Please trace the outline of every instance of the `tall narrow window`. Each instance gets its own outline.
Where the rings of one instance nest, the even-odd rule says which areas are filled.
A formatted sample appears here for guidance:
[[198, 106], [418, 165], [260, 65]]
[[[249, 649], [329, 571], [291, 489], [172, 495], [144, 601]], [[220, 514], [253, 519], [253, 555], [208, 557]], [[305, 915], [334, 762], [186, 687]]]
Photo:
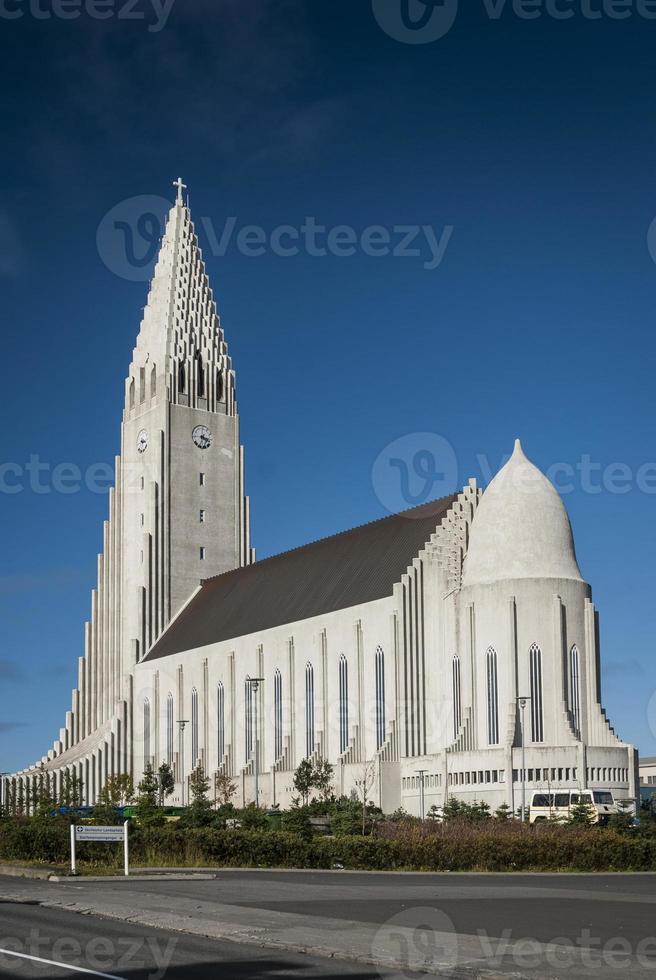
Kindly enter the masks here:
[[454, 739], [458, 737], [462, 723], [462, 706], [461, 683], [461, 665], [459, 656], [455, 654], [452, 664], [452, 687], [453, 709], [453, 735]]
[[225, 694], [223, 682], [219, 682], [217, 690], [217, 743], [218, 763], [219, 767], [222, 766], [225, 754]]
[[199, 730], [198, 707], [198, 692], [196, 688], [193, 688], [191, 694], [191, 747], [192, 765], [195, 769], [199, 756]]
[[245, 752], [245, 760], [247, 764], [250, 761], [253, 750], [253, 691], [250, 682], [250, 677], [247, 677], [245, 681]]
[[151, 763], [151, 745], [150, 741], [151, 723], [150, 702], [148, 698], [145, 698], [143, 702], [143, 741], [144, 763], [144, 767], [150, 763]]
[[222, 372], [218, 369], [216, 376], [216, 400], [221, 401], [223, 394], [223, 377]]
[[206, 513], [202, 508], [199, 512], [199, 522], [204, 525], [205, 521]]
[[344, 752], [348, 746], [349, 722], [348, 689], [348, 664], [345, 655], [341, 654], [339, 662], [339, 735], [340, 753]]
[[167, 761], [169, 765], [173, 765], [174, 745], [174, 727], [173, 704], [173, 696], [170, 692], [167, 697], [166, 716], [166, 747]]
[[305, 684], [305, 695], [306, 703], [305, 707], [306, 725], [306, 758], [310, 758], [314, 752], [315, 732], [315, 712], [314, 689], [314, 670], [312, 664], [308, 662], [306, 665]]
[[201, 472], [199, 475], [199, 485], [202, 487], [206, 485], [206, 480], [205, 473]]
[[580, 719], [580, 672], [579, 651], [575, 644], [571, 649], [569, 655], [568, 704], [576, 734], [580, 737], [581, 722]]
[[283, 731], [282, 733], [283, 717], [282, 688], [282, 676], [280, 670], [276, 669], [274, 676], [274, 753], [276, 762], [282, 756], [283, 746]]
[[544, 741], [543, 718], [542, 668], [542, 654], [539, 646], [534, 643], [531, 647], [529, 653], [530, 682], [531, 700], [530, 706], [531, 714], [531, 736], [533, 742], [540, 742]]
[[486, 676], [487, 698], [487, 724], [488, 744], [493, 745], [499, 742], [498, 694], [497, 657], [496, 651], [491, 647], [487, 649], [486, 658]]
[[204, 546], [199, 547], [199, 559], [203, 562], [206, 558], [206, 550]]
[[205, 397], [205, 374], [201, 355], [199, 351], [196, 355], [197, 392], [199, 397]]
[[179, 367], [178, 380], [178, 385], [180, 393], [185, 393], [186, 387], [186, 374], [185, 367], [182, 362]]
[[135, 382], [133, 378], [130, 383], [129, 390], [129, 403], [131, 409], [135, 407]]
[[154, 364], [151, 373], [150, 388], [150, 392], [151, 398], [155, 397], [157, 388], [157, 378], [156, 367]]
[[386, 717], [385, 704], [385, 663], [384, 652], [382, 648], [378, 645], [375, 655], [375, 695], [376, 699], [375, 712], [376, 740], [376, 748], [380, 749], [385, 740]]

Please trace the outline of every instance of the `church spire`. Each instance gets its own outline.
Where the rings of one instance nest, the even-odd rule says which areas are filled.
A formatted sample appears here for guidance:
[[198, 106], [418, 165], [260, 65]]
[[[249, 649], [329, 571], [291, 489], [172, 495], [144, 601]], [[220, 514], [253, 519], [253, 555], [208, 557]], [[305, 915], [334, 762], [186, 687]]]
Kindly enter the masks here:
[[144, 399], [160, 398], [165, 394], [170, 402], [232, 416], [236, 413], [235, 378], [217, 308], [188, 204], [182, 195], [187, 186], [180, 177], [172, 183], [177, 190], [176, 200], [168, 215], [127, 382], [126, 411], [138, 410]]

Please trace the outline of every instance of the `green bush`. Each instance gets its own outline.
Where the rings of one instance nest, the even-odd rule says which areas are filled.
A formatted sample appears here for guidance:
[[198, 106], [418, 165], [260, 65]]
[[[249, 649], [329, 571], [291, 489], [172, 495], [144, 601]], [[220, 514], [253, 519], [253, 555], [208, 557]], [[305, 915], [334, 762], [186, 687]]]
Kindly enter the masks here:
[[[498, 871], [656, 871], [656, 836], [650, 833], [623, 833], [607, 828], [545, 824], [531, 826], [512, 821], [451, 819], [446, 823], [400, 819], [377, 824], [374, 835], [311, 836], [307, 833], [308, 815], [303, 809], [284, 815], [284, 830], [278, 831], [201, 827], [185, 829], [171, 822], [162, 827], [130, 825], [131, 851], [133, 865], [316, 868], [342, 867], [355, 870]], [[70, 824], [66, 818], [17, 818], [0, 822], [0, 860], [37, 861], [49, 864], [67, 864], [70, 857]], [[120, 848], [90, 843], [79, 848], [78, 861], [83, 865], [119, 865], [121, 858]]]

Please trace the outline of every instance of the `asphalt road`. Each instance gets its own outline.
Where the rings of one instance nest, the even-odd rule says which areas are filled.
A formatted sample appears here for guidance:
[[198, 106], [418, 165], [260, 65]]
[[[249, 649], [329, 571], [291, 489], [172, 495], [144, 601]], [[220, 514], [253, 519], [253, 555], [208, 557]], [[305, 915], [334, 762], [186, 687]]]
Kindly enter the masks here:
[[[391, 980], [393, 973], [372, 967], [284, 952], [274, 952], [251, 946], [208, 939], [32, 905], [16, 904], [0, 900], [0, 977], [15, 980], [41, 980], [109, 976], [123, 980], [262, 980], [284, 978], [334, 980], [339, 977], [349, 977], [355, 980]], [[17, 952], [29, 958], [12, 955]], [[79, 967], [92, 973], [80, 972]]]
[[[128, 979], [146, 977], [163, 980], [157, 965], [168, 940], [174, 940], [172, 964], [165, 978], [250, 977], [411, 977], [408, 966], [391, 971], [367, 965], [367, 957], [374, 954], [378, 963], [455, 964], [469, 976], [564, 978], [656, 978], [656, 875], [542, 875], [374, 874], [315, 872], [224, 871], [211, 880], [127, 880], [92, 882], [76, 879], [59, 884], [0, 879], [0, 949], [6, 948], [1, 936], [15, 935], [24, 942], [32, 925], [47, 930], [51, 954], [58, 936], [84, 937], [86, 956], [93, 937], [104, 937], [112, 941], [142, 937], [141, 956], [152, 955], [140, 968], [120, 969], [119, 947], [113, 948], [112, 968], [98, 971]], [[141, 919], [147, 925], [139, 926], [30, 905], [1, 905], [3, 895], [21, 901], [37, 901], [96, 911], [113, 918]], [[33, 964], [12, 972], [0, 953], [0, 976], [73, 976]], [[342, 956], [340, 960], [319, 959], [271, 948], [287, 944], [286, 948]], [[70, 957], [46, 954], [42, 957], [71, 963]], [[251, 943], [259, 937], [270, 946], [266, 951]], [[178, 929], [202, 934], [195, 936], [177, 933]], [[147, 937], [160, 944], [150, 950]]]
[[[477, 936], [482, 931], [492, 938], [510, 933], [513, 940], [530, 939], [546, 944], [564, 936], [575, 943], [590, 932], [591, 939], [603, 946], [618, 938], [629, 942], [634, 949], [643, 940], [655, 936], [653, 951], [656, 978], [656, 875], [485, 875], [343, 874], [312, 872], [221, 871], [216, 881], [136, 881], [129, 884], [132, 893], [166, 894], [204, 902], [209, 900], [238, 906], [380, 924], [413, 907], [435, 906], [449, 917], [457, 934]], [[124, 882], [116, 882], [112, 889], [125, 888]]]

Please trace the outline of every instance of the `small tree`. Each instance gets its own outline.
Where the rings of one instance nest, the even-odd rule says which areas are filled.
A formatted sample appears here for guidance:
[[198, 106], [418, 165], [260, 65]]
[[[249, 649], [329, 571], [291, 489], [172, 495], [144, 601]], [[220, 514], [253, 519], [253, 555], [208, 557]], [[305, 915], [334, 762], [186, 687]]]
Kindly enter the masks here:
[[52, 787], [50, 774], [41, 763], [40, 772], [32, 802], [34, 815], [40, 817], [46, 816], [53, 811], [56, 805], [51, 786]]
[[157, 775], [158, 777], [158, 802], [161, 807], [164, 803], [165, 799], [169, 797], [174, 792], [175, 786], [175, 780], [172, 768], [168, 762], [163, 762], [159, 767]]
[[212, 820], [212, 805], [208, 797], [210, 782], [206, 776], [202, 766], [198, 765], [192, 772], [189, 779], [189, 786], [191, 798], [191, 803], [188, 813], [188, 821], [191, 826], [205, 826]]
[[365, 835], [366, 831], [366, 820], [367, 804], [369, 800], [370, 794], [375, 782], [376, 776], [375, 760], [371, 760], [362, 764], [360, 772], [360, 778], [356, 781], [356, 785], [358, 797], [362, 804], [362, 834]]
[[294, 774], [293, 783], [294, 787], [300, 794], [304, 806], [307, 805], [311, 789], [314, 787], [314, 768], [310, 759], [304, 759], [299, 765]]
[[232, 799], [237, 794], [237, 786], [226, 772], [220, 771], [215, 774], [214, 783], [215, 797], [215, 801], [221, 805], [226, 806], [231, 803]]
[[312, 776], [312, 786], [317, 789], [322, 799], [326, 801], [331, 797], [333, 788], [332, 783], [334, 772], [334, 767], [326, 760], [320, 757], [315, 764]]
[[508, 822], [512, 814], [511, 807], [506, 803], [502, 803], [497, 809], [494, 814], [495, 819], [501, 822]]
[[141, 825], [154, 825], [163, 822], [163, 818], [157, 807], [157, 799], [159, 787], [158, 778], [154, 771], [152, 764], [148, 763], [144, 771], [142, 779], [138, 785], [138, 794], [136, 806], [136, 816]]
[[102, 799], [105, 804], [111, 807], [121, 807], [130, 804], [134, 798], [134, 786], [132, 776], [126, 773], [109, 776], [99, 796], [99, 801]]
[[594, 812], [592, 805], [580, 797], [579, 801], [571, 806], [569, 822], [572, 825], [590, 827], [595, 823]]

